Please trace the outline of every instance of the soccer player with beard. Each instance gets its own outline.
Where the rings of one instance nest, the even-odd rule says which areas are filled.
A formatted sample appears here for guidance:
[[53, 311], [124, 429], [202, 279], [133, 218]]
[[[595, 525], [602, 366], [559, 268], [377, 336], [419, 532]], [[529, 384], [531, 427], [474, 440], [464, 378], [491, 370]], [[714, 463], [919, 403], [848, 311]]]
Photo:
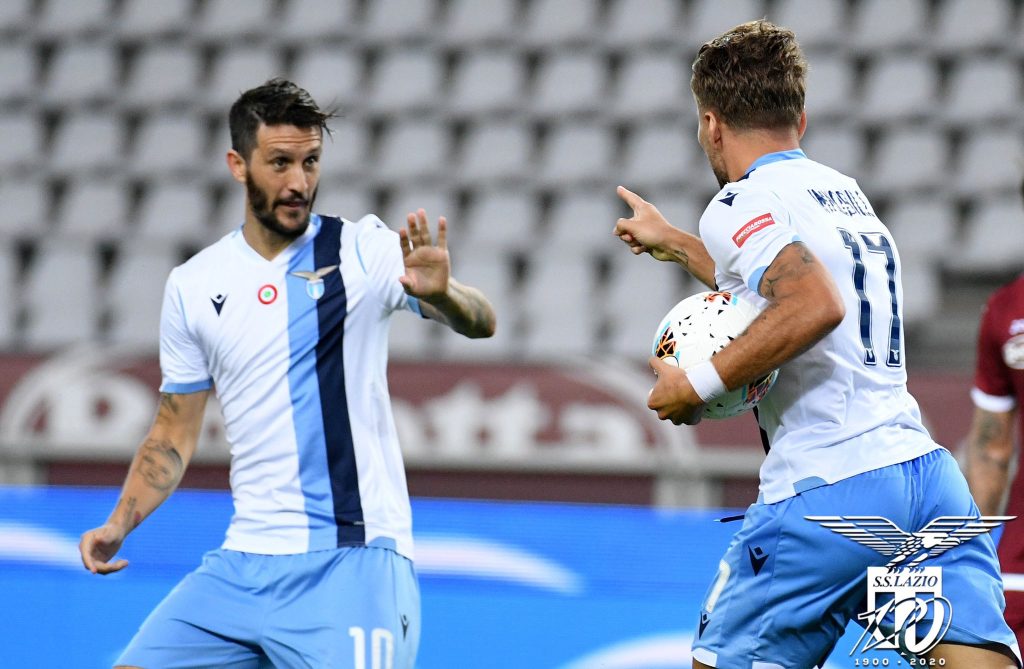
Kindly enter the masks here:
[[[740, 25], [701, 46], [694, 63], [691, 84], [699, 114], [698, 140], [721, 187], [700, 218], [700, 237], [672, 227], [651, 204], [623, 187], [618, 193], [633, 208], [633, 217], [619, 220], [614, 231], [637, 254], [648, 252], [658, 259], [677, 262], [708, 286], [733, 293], [762, 309], [749, 328], [710, 360], [682, 369], [651, 358], [657, 379], [647, 404], [661, 419], [696, 424], [706, 401], [780, 368], [775, 386], [757, 407], [765, 452], [758, 500], [748, 508], [704, 600], [693, 646], [693, 666], [726, 669], [805, 668], [823, 664], [850, 621], [866, 609], [866, 568], [886, 564], [887, 556], [822, 527], [809, 516], [884, 517], [910, 534], [941, 516], [978, 516], [978, 511], [954, 457], [933, 441], [906, 386], [899, 252], [855, 180], [807, 157], [799, 147], [808, 120], [804, 109], [806, 62], [792, 32], [763, 20]], [[942, 595], [952, 604], [951, 623], [933, 648], [922, 648], [921, 664], [972, 669], [1019, 667], [1018, 644], [1002, 618], [1003, 594], [991, 536], [980, 535], [928, 560], [924, 565], [942, 567]], [[926, 610], [917, 632], [939, 616]], [[917, 639], [903, 639], [918, 649]]]
[[394, 668], [413, 668], [420, 634], [419, 592], [414, 570], [410, 504], [386, 381], [388, 326], [392, 312], [404, 308], [445, 324], [469, 338], [493, 335], [496, 316], [483, 294], [452, 279], [443, 216], [433, 242], [424, 210], [408, 215], [407, 227], [396, 234], [371, 214], [354, 221], [311, 212], [318, 185], [323, 134], [332, 115], [320, 109], [307, 92], [290, 82], [276, 79], [242, 94], [229, 111], [232, 148], [226, 158], [232, 177], [247, 189], [245, 223], [171, 272], [164, 295], [160, 334], [161, 392], [156, 418], [132, 462], [119, 500], [105, 524], [84, 534], [79, 547], [87, 570], [108, 575], [128, 565], [115, 557], [126, 537], [176, 488], [196, 447], [208, 394], [214, 389], [222, 406], [231, 454], [231, 487], [235, 510], [222, 547], [209, 552], [149, 616], [116, 664], [123, 667], [365, 667], [375, 656]]

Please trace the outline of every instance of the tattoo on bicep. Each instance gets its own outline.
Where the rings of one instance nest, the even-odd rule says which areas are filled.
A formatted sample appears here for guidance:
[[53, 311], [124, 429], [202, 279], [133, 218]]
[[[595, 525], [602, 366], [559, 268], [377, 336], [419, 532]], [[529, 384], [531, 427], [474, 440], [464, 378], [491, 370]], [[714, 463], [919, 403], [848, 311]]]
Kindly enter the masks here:
[[184, 472], [184, 463], [179, 453], [170, 441], [166, 440], [147, 439], [140, 449], [138, 463], [138, 471], [145, 481], [152, 487], [160, 491], [165, 492], [172, 490], [179, 482]]
[[776, 260], [778, 267], [773, 263], [763, 275], [760, 288], [762, 296], [769, 298], [776, 297], [776, 290], [778, 282], [788, 277], [797, 277], [804, 273], [804, 266], [815, 264], [815, 258], [808, 248], [801, 243], [794, 243], [798, 249], [800, 265], [794, 267], [785, 259], [780, 258]]

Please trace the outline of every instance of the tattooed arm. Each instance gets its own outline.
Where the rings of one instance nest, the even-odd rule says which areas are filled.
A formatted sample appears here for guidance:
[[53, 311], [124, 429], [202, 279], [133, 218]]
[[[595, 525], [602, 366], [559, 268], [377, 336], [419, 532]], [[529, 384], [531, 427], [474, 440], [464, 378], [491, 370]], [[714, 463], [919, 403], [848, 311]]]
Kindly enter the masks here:
[[[840, 324], [845, 315], [845, 306], [831, 275], [804, 244], [795, 241], [782, 249], [762, 276], [759, 293], [770, 302], [744, 332], [713, 358], [715, 369], [727, 388], [731, 390], [758, 379], [809, 349]], [[658, 375], [658, 379], [647, 404], [663, 419], [692, 424], [698, 421], [703, 404], [682, 370], [652, 358], [651, 363]]]
[[966, 477], [971, 491], [983, 515], [996, 515], [1000, 512], [1008, 482], [1008, 474], [1014, 449], [1013, 444], [1012, 428], [1016, 410], [1004, 412], [992, 412], [976, 407], [968, 439], [966, 470]]
[[94, 573], [105, 574], [118, 571], [128, 565], [124, 559], [110, 562], [119, 549], [126, 536], [168, 497], [178, 485], [195, 450], [209, 391], [186, 394], [161, 394], [160, 404], [153, 424], [134, 457], [117, 504], [104, 525], [82, 535], [80, 550], [84, 567]]
[[457, 332], [471, 338], [484, 338], [492, 336], [495, 330], [495, 315], [492, 307], [482, 292], [475, 288], [458, 283], [454, 278], [449, 278], [448, 291], [431, 302], [421, 301], [420, 306], [424, 315], [432, 319], [447, 325]]

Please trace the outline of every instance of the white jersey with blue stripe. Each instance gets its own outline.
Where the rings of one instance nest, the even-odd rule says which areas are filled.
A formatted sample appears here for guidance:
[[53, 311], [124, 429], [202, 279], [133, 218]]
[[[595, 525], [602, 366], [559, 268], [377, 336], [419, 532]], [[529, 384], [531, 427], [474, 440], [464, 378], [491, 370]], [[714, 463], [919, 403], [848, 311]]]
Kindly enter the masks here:
[[238, 228], [172, 271], [165, 289], [160, 335], [161, 393], [187, 393], [213, 387], [221, 403], [231, 453], [231, 486], [235, 509], [223, 548], [259, 554], [294, 554], [352, 545], [382, 545], [412, 558], [411, 513], [403, 464], [391, 409], [386, 376], [389, 317], [397, 309], [419, 310], [418, 301], [406, 295], [398, 279], [405, 272], [398, 236], [373, 215], [354, 222], [314, 214], [305, 233], [271, 261], [257, 254]]
[[763, 155], [738, 182], [727, 184], [708, 205], [700, 221], [700, 235], [715, 263], [718, 289], [731, 292], [763, 309], [768, 302], [757, 292], [764, 272], [783, 248], [796, 240], [805, 244], [832, 274], [846, 307], [846, 316], [837, 328], [809, 350], [782, 366], [775, 386], [758, 407], [758, 418], [768, 452], [760, 472], [762, 501], [772, 503], [817, 486], [835, 482], [863, 472], [910, 460], [938, 447], [923, 426], [918, 405], [907, 390], [902, 321], [903, 296], [899, 256], [888, 228], [880, 221], [855, 180], [807, 158], [800, 149]]

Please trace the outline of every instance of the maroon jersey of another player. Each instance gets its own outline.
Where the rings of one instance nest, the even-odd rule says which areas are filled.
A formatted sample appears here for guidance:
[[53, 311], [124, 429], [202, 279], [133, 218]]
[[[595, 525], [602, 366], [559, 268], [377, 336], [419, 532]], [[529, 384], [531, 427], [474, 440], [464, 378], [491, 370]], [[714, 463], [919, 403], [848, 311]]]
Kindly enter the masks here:
[[[999, 289], [990, 297], [982, 317], [978, 338], [976, 370], [972, 398], [980, 409], [996, 413], [1011, 411], [1024, 401], [1024, 275], [1015, 281]], [[1010, 489], [1006, 514], [1018, 516], [1018, 520], [1007, 523], [999, 547], [1000, 562], [1004, 573], [1024, 573], [1024, 473], [1024, 461], [1018, 463], [1018, 473]], [[1019, 435], [1024, 435], [1024, 411], [1018, 410]]]

